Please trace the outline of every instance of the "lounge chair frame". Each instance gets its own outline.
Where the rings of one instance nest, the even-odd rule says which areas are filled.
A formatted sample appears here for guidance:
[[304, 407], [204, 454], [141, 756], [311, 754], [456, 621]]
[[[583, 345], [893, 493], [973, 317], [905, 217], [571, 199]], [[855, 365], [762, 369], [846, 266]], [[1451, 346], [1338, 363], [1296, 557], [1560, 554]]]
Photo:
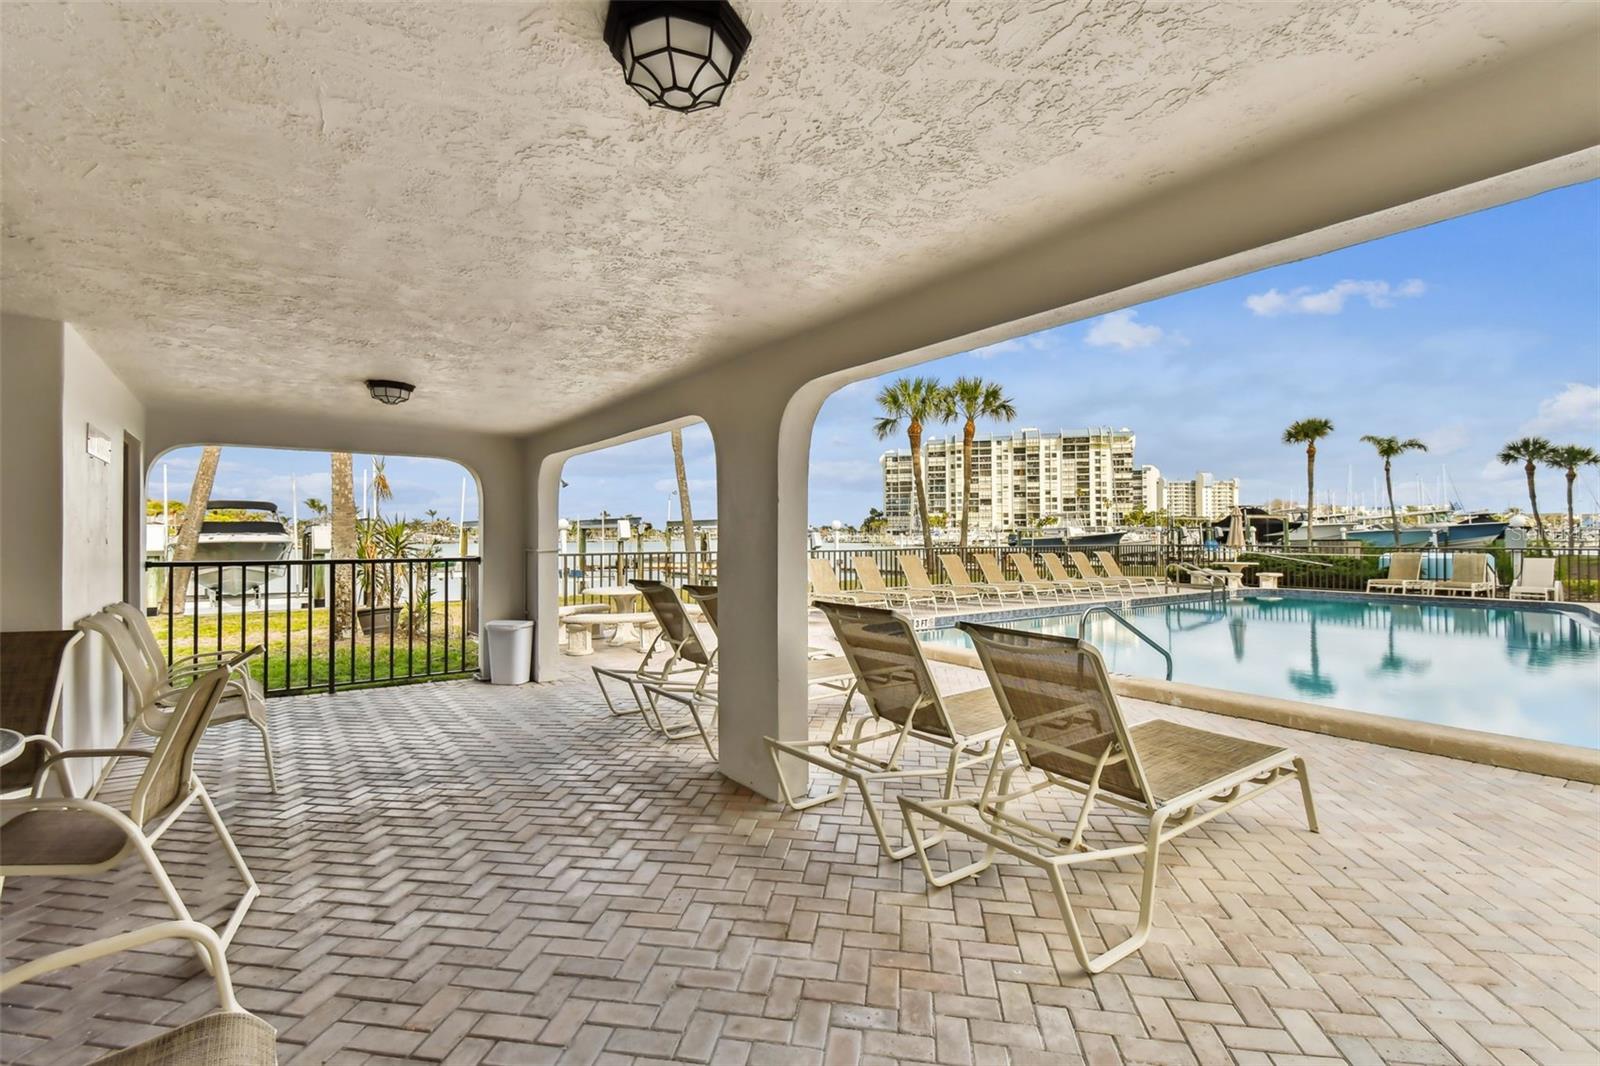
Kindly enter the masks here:
[[1069, 570], [1067, 565], [1056, 552], [1042, 552], [1040, 557], [1051, 579], [1057, 583], [1087, 592], [1092, 596], [1103, 596], [1124, 591], [1108, 583], [1098, 576], [1077, 576]]
[[[1004, 728], [997, 711], [993, 728], [970, 734], [960, 733], [951, 720], [942, 695], [934, 683], [909, 620], [894, 611], [861, 606], [823, 604], [822, 609], [833, 626], [869, 713], [847, 730], [847, 715], [841, 712], [828, 739], [791, 742], [765, 737], [768, 753], [779, 780], [783, 805], [800, 812], [843, 798], [850, 785], [857, 789], [883, 853], [898, 862], [911, 856], [916, 850], [912, 843], [897, 845], [891, 840], [869, 783], [943, 776], [943, 796], [954, 798], [959, 770], [984, 763]], [[882, 635], [894, 634], [919, 695], [911, 707], [902, 712], [889, 710], [879, 699], [879, 683], [907, 680], [902, 672], [878, 672], [865, 664], [846, 626], [862, 622], [882, 627]], [[781, 755], [790, 755], [840, 778], [837, 788], [818, 796], [794, 796], [781, 765]], [[902, 759], [910, 739], [930, 744], [949, 752], [942, 767], [903, 769]], [[893, 741], [887, 757], [869, 753], [868, 746], [885, 741]], [[925, 712], [930, 712], [938, 729], [918, 728]]]
[[1394, 552], [1390, 557], [1388, 572], [1384, 577], [1371, 579], [1366, 584], [1366, 592], [1394, 592], [1403, 594], [1415, 591], [1428, 591], [1434, 582], [1421, 579], [1422, 554], [1418, 552]]
[[[1099, 973], [1143, 947], [1153, 925], [1161, 845], [1294, 778], [1299, 781], [1309, 830], [1319, 831], [1305, 760], [1284, 748], [1173, 797], [1157, 799], [1146, 786], [1134, 730], [1125, 724], [1097, 649], [1075, 638], [1016, 633], [990, 626], [961, 623], [977, 649], [1008, 722], [978, 797], [921, 801], [899, 798], [908, 833], [929, 884], [941, 888], [986, 870], [1000, 851], [1046, 871], [1078, 963], [1089, 973]], [[1026, 734], [1007, 697], [1007, 686], [985, 642], [1020, 638], [1045, 655], [1055, 648], [1083, 653], [1093, 664], [1101, 702], [1110, 712], [1113, 728], [1100, 751], [1059, 746]], [[1096, 955], [1090, 953], [1068, 894], [1065, 873], [1074, 864], [1143, 855], [1139, 910], [1131, 934]], [[1050, 789], [1060, 789], [1082, 798], [1072, 833], [1064, 838], [1052, 828], [1009, 813], [1006, 805]], [[1094, 807], [1101, 803], [1149, 818], [1143, 842], [1099, 848], [1087, 848], [1083, 837]], [[984, 844], [983, 856], [966, 865], [936, 874], [928, 850], [954, 831]], [[1116, 765], [1125, 768], [1144, 800], [1101, 788], [1103, 774]], [[1035, 763], [1041, 754], [1064, 758], [1083, 767], [1082, 781]], [[1015, 789], [1012, 780], [1018, 772], [1043, 774], [1041, 780]], [[916, 821], [921, 816], [941, 827], [934, 837], [925, 837]], [[1004, 761], [1007, 740], [1020, 757], [1020, 765], [1006, 766]], [[1048, 717], [1069, 718], [1080, 713], [1083, 705], [1065, 707]], [[1215, 804], [1202, 812], [1198, 807], [1208, 801]]]
[[[1499, 587], [1493, 560], [1489, 555], [1481, 553], [1458, 553], [1454, 555], [1452, 578], [1432, 583], [1432, 591], [1439, 595], [1464, 595], [1474, 598], [1480, 594], [1492, 597]], [[1454, 574], [1475, 567], [1477, 572], [1465, 578], [1457, 578]]]
[[1507, 594], [1508, 598], [1515, 600], [1560, 601], [1564, 598], [1564, 587], [1562, 582], [1556, 578], [1556, 559], [1552, 557], [1530, 558], [1523, 556], [1516, 579], [1509, 588]]
[[1008, 555], [1008, 559], [1024, 581], [1031, 585], [1047, 586], [1052, 589], [1055, 595], [1076, 602], [1081, 592], [1093, 598], [1093, 590], [1084, 583], [1075, 579], [1064, 580], [1040, 575], [1032, 557], [1022, 552], [1013, 552]]
[[[671, 742], [698, 736], [711, 748], [698, 708], [705, 701], [715, 707], [715, 681], [718, 649], [707, 645], [674, 591], [663, 582], [637, 579], [631, 583], [640, 593], [657, 622], [657, 632], [636, 667], [630, 670], [598, 666], [590, 667], [610, 715], [619, 716], [640, 715], [649, 728]], [[690, 708], [693, 721], [691, 726], [670, 727], [660, 716], [658, 699], [666, 694]], [[632, 698], [634, 707], [618, 706], [606, 684], [608, 679], [625, 687]], [[662, 648], [667, 652], [656, 667], [650, 664]]]
[[887, 595], [872, 591], [845, 591], [839, 583], [837, 573], [829, 560], [813, 556], [808, 558], [809, 575], [813, 600], [864, 604], [869, 605], [886, 605], [889, 601]]

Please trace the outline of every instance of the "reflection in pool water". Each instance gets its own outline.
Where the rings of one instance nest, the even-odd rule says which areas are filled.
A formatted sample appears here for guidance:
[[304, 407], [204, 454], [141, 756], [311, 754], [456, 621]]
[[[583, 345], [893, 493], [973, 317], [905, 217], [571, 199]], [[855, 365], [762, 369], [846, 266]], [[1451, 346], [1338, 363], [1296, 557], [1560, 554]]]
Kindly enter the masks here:
[[[1175, 681], [1310, 702], [1528, 738], [1600, 748], [1600, 626], [1577, 614], [1506, 607], [1320, 600], [1285, 596], [1251, 598], [1225, 604], [1214, 602], [1146, 606], [1127, 612], [1129, 619], [1173, 653]], [[1087, 637], [1100, 648], [1113, 672], [1160, 679], [1166, 671], [1160, 656], [1107, 616], [1091, 617]], [[1077, 636], [1077, 616], [1054, 616], [1006, 624], [1037, 631]], [[926, 639], [965, 643], [964, 635], [949, 629], [928, 633]]]

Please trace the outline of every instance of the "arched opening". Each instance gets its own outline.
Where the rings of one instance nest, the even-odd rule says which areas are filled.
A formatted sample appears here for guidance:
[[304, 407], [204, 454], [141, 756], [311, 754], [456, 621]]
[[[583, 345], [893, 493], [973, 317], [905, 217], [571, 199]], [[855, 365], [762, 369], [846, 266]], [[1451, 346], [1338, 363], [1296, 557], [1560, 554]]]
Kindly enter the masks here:
[[260, 648], [250, 666], [270, 696], [465, 676], [478, 669], [481, 488], [475, 474], [456, 461], [440, 458], [258, 447], [190, 446], [169, 449], [149, 463], [145, 486], [144, 603], [153, 633], [170, 660], [204, 652]]

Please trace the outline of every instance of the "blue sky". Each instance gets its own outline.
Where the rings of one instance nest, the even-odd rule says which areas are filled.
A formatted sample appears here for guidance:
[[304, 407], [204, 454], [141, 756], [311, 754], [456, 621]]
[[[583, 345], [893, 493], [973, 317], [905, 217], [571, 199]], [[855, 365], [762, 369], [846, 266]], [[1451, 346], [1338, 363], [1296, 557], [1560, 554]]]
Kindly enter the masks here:
[[[223, 447], [212, 498], [263, 499], [277, 503], [286, 518], [291, 514], [291, 484], [302, 501], [313, 496], [331, 505], [329, 456], [327, 452]], [[386, 471], [394, 499], [383, 505], [384, 515], [423, 518], [429, 508], [450, 519], [460, 518], [462, 478], [466, 477], [466, 519], [478, 518], [477, 484], [458, 463], [440, 459], [388, 456]], [[201, 450], [197, 447], [170, 451], [153, 466], [147, 487], [147, 498], [159, 501], [162, 495], [162, 469], [165, 464], [171, 499], [186, 502]], [[359, 510], [363, 471], [370, 471], [372, 455], [353, 455], [356, 497]], [[302, 507], [301, 517], [309, 517], [309, 512]]]
[[[1522, 474], [1492, 461], [1504, 441], [1529, 433], [1600, 447], [1600, 182], [1591, 182], [922, 365], [913, 371], [949, 380], [970, 373], [1001, 382], [1019, 409], [1015, 428], [1131, 427], [1137, 434], [1136, 462], [1155, 464], [1170, 478], [1189, 478], [1198, 470], [1241, 479], [1247, 502], [1304, 496], [1304, 450], [1279, 443], [1287, 423], [1309, 415], [1330, 418], [1337, 432], [1319, 448], [1318, 482], [1343, 498], [1349, 483], [1370, 502], [1381, 467], [1361, 434], [1417, 436], [1430, 444], [1430, 454], [1396, 461], [1397, 496], [1402, 503], [1414, 501], [1418, 476], [1432, 498], [1446, 469], [1454, 498], [1467, 507], [1496, 509], [1525, 504]], [[871, 431], [877, 390], [898, 374], [854, 384], [828, 398], [813, 435], [810, 511], [812, 523], [857, 522], [882, 499], [877, 456], [900, 441], [879, 442]], [[564, 471], [563, 517], [634, 511], [659, 524], [675, 485], [669, 438], [664, 434], [570, 460]], [[326, 497], [326, 459], [306, 453], [225, 453], [219, 491], [269, 486], [268, 495], [287, 503], [287, 473], [301, 469], [323, 477], [312, 494]], [[389, 463], [399, 511], [417, 515], [428, 506], [454, 516], [460, 475], [454, 464], [395, 458]], [[714, 452], [708, 430], [698, 425], [684, 432], [695, 511], [702, 516], [716, 514]], [[1579, 483], [1578, 509], [1600, 511], [1600, 477], [1590, 470]], [[1555, 511], [1564, 491], [1561, 476], [1553, 471], [1540, 474], [1541, 505]], [[189, 475], [175, 461], [193, 454], [175, 452], [172, 478], [186, 496]]]

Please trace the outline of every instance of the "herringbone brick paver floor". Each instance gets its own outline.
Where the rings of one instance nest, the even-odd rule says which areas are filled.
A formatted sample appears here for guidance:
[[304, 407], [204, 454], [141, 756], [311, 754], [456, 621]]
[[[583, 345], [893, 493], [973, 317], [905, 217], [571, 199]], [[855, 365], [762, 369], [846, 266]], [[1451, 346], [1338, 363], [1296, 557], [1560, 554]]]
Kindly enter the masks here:
[[[581, 660], [557, 683], [509, 689], [463, 682], [279, 701], [271, 705], [283, 790], [269, 794], [249, 737], [229, 727], [208, 738], [200, 766], [263, 889], [230, 954], [241, 1000], [279, 1029], [284, 1062], [431, 1061], [508, 1064], [598, 1061], [1056, 1063], [1600, 1063], [1600, 805], [1593, 790], [1539, 777], [1164, 708], [1163, 715], [1299, 747], [1312, 765], [1324, 832], [1307, 834], [1293, 790], [1281, 790], [1181, 838], [1164, 858], [1156, 932], [1143, 952], [1093, 980], [1078, 972], [1042, 875], [1005, 859], [980, 878], [929, 894], [918, 867], [881, 859], [858, 801], [788, 814], [720, 779], [697, 744], [662, 745], [632, 720], [604, 716]], [[17, 988], [3, 1000], [5, 1063], [78, 1063], [211, 1009], [210, 985], [189, 953], [172, 949], [133, 954]], [[94, 881], [13, 879], [0, 902], [6, 963], [165, 915], [147, 878], [133, 866]], [[215, 923], [238, 891], [195, 817], [162, 845], [182, 889]], [[1076, 892], [1093, 937], [1117, 937], [1132, 919], [1139, 870], [1132, 862], [1076, 869]]]

